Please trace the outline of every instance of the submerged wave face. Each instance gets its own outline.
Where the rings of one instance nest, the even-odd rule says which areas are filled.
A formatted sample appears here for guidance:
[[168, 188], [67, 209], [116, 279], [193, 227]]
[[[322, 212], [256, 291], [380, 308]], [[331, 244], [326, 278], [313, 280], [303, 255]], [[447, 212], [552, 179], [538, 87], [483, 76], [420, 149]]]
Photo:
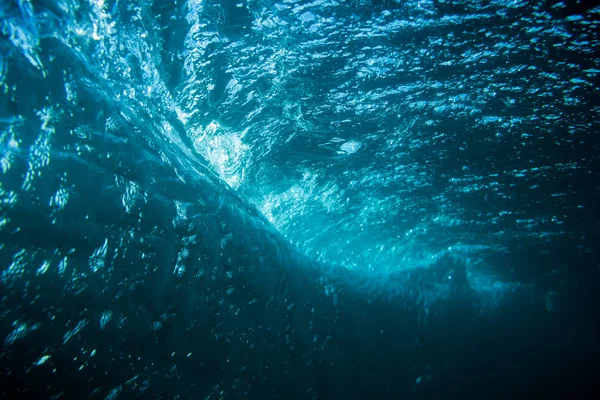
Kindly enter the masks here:
[[563, 398], [599, 388], [598, 249], [600, 226], [596, 205], [600, 192], [599, 8], [549, 1], [471, 1], [211, 0], [122, 2], [98, 0], [18, 1], [0, 3], [0, 326], [0, 393], [3, 398], [325, 399], [368, 398], [529, 398], [542, 394]]
[[552, 246], [558, 241], [580, 244], [589, 251], [594, 242], [579, 243], [575, 230], [595, 231], [592, 224], [582, 227], [583, 216], [594, 204], [597, 194], [598, 60], [591, 55], [598, 51], [598, 9], [573, 9], [561, 3], [510, 1], [480, 2], [421, 1], [343, 2], [308, 2], [199, 4], [188, 12], [199, 18], [186, 35], [184, 47], [184, 86], [177, 96], [196, 144], [220, 155], [207, 157], [226, 180], [261, 209], [274, 225], [306, 254], [320, 260], [351, 268], [394, 269], [426, 265], [444, 252], [485, 249], [502, 253], [526, 243], [525, 247]]

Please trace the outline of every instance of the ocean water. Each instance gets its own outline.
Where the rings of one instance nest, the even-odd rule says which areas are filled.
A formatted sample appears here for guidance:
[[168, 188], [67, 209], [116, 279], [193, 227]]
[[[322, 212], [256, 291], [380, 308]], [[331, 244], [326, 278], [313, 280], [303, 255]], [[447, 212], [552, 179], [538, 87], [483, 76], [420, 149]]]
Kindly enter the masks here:
[[600, 9], [581, 1], [460, 0], [222, 0], [152, 1], [0, 0], [0, 397], [8, 399], [473, 399], [581, 398], [600, 393], [600, 215]]

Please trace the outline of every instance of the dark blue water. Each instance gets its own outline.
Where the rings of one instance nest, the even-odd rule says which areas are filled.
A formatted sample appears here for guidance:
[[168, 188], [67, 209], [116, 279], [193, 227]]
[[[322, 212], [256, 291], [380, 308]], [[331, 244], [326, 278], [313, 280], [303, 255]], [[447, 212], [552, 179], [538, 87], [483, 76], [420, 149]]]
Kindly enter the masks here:
[[1, 1], [0, 10], [0, 391], [3, 398], [68, 399], [348, 399], [455, 399], [574, 398], [600, 392], [599, 265], [600, 221], [596, 206], [600, 193], [600, 9], [574, 1], [416, 1], [376, 0], [258, 1]]

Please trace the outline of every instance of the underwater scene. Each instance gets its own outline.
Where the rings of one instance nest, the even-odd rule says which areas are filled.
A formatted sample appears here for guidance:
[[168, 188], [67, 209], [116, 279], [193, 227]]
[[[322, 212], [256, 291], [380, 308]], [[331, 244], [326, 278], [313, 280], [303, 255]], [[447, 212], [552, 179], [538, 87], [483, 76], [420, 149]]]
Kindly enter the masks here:
[[600, 6], [573, 0], [0, 0], [0, 399], [263, 399], [584, 399], [600, 395]]

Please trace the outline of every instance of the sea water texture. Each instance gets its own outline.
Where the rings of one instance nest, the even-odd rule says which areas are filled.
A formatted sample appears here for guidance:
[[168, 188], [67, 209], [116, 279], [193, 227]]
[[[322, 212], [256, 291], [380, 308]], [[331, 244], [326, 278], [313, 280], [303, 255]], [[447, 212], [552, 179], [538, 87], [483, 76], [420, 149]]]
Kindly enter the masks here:
[[8, 399], [475, 399], [574, 398], [598, 389], [600, 362], [599, 296], [600, 92], [600, 8], [574, 1], [522, 0], [190, 0], [186, 1], [62, 0], [0, 0], [0, 397]]

